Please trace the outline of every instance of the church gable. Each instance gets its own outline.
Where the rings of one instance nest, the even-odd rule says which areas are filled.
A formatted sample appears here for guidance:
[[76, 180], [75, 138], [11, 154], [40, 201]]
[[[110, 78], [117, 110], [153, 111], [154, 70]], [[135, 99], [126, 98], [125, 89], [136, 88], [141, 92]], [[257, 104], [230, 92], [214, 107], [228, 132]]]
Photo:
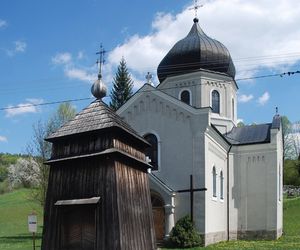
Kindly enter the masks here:
[[117, 111], [126, 121], [130, 121], [134, 119], [140, 115], [147, 113], [151, 113], [166, 117], [174, 121], [184, 123], [189, 123], [193, 115], [202, 113], [206, 111], [206, 109], [202, 110], [197, 110], [190, 106], [148, 85], [144, 85], [130, 100]]

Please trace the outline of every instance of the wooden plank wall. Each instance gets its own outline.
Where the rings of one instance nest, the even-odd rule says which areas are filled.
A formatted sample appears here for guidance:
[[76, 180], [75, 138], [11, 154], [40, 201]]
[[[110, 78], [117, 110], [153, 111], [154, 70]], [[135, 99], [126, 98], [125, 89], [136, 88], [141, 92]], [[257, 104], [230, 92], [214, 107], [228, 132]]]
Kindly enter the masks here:
[[109, 132], [105, 134], [96, 135], [98, 134], [92, 134], [88, 136], [80, 136], [69, 139], [65, 139], [54, 143], [53, 146], [52, 154], [51, 158], [55, 159], [59, 158], [72, 156], [76, 155], [87, 154], [95, 152], [100, 152], [106, 149], [114, 147], [113, 146], [113, 141], [112, 136]]
[[116, 179], [114, 166], [112, 162], [108, 160], [103, 160], [97, 157], [89, 159], [84, 159], [55, 164], [51, 166], [50, 170], [49, 183], [45, 208], [43, 237], [42, 246], [43, 250], [60, 250], [61, 224], [63, 211], [63, 207], [53, 205], [58, 200], [78, 199], [89, 198], [97, 196], [101, 197], [99, 205], [96, 206], [97, 244], [97, 249], [120, 249], [120, 240], [116, 239], [119, 234], [119, 223], [117, 205], [117, 200]]
[[63, 208], [53, 204], [58, 200], [80, 199], [100, 196], [100, 202], [96, 208], [96, 218], [97, 236], [96, 249], [148, 250], [156, 249], [154, 228], [153, 223], [151, 204], [150, 192], [147, 174], [119, 161], [118, 162], [104, 157], [92, 157], [94, 158], [82, 159], [53, 164], [50, 169], [49, 183], [44, 218], [44, 228], [42, 246], [42, 250], [60, 250], [61, 237], [61, 227]]
[[121, 235], [120, 244], [122, 250], [149, 250], [156, 249], [156, 243], [151, 202], [150, 190], [147, 173], [142, 172], [125, 165], [124, 163], [116, 162], [116, 170], [117, 186], [118, 198], [119, 220]]

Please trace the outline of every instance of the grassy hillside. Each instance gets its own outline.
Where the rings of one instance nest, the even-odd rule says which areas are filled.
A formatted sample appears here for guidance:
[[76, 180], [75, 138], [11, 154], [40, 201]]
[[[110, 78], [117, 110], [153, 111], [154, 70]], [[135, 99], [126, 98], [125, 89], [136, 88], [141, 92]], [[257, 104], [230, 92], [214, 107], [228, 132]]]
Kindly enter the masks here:
[[[0, 250], [32, 250], [32, 239], [27, 227], [27, 217], [34, 209], [38, 215], [38, 220], [39, 230], [38, 234], [37, 247], [36, 249], [40, 249], [42, 225], [41, 226], [42, 218], [42, 212], [41, 207], [37, 204], [27, 199], [31, 190], [26, 189], [22, 189], [9, 193], [0, 195]], [[193, 248], [196, 249], [243, 249], [298, 249], [300, 250], [300, 198], [285, 200], [284, 205], [284, 236], [276, 241], [235, 241], [219, 243], [206, 248]]]
[[37, 248], [35, 249], [40, 249], [41, 241], [40, 239], [42, 227], [41, 228], [42, 216], [42, 212], [41, 208], [38, 204], [28, 200], [30, 190], [26, 189], [21, 189], [13, 192], [0, 195], [0, 250], [32, 250], [32, 235], [28, 232], [27, 221], [27, 217], [33, 210], [37, 213], [38, 217], [38, 231]]

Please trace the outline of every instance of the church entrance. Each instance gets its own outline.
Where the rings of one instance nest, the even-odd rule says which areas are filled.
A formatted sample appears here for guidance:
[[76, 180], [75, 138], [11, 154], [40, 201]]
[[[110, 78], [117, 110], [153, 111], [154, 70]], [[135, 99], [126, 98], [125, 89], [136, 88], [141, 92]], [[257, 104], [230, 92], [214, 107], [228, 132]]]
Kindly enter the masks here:
[[69, 208], [65, 208], [63, 213], [62, 234], [61, 242], [63, 250], [95, 250], [96, 238], [95, 213], [95, 206], [85, 205], [76, 205]]
[[151, 199], [153, 216], [156, 238], [158, 242], [163, 241], [165, 233], [165, 218], [164, 203], [162, 198], [161, 198], [159, 194], [155, 193], [151, 193]]

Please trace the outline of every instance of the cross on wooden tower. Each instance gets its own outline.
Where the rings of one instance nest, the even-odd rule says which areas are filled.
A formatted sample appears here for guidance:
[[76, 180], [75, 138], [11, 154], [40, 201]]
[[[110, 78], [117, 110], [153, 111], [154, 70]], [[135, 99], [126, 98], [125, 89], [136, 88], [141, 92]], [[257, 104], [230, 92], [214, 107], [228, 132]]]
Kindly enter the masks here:
[[203, 7], [203, 5], [199, 5], [198, 2], [198, 0], [194, 0], [194, 7], [190, 8], [190, 10], [194, 10], [195, 12], [195, 18], [197, 18], [197, 13], [199, 8]]
[[193, 175], [190, 175], [190, 187], [189, 189], [179, 190], [176, 192], [181, 193], [189, 192], [190, 194], [190, 208], [191, 220], [193, 223], [193, 214], [194, 192], [201, 191], [205, 191], [208, 189], [206, 188], [202, 188], [194, 189], [193, 184]]
[[101, 78], [102, 70], [102, 65], [104, 64], [105, 60], [104, 58], [105, 54], [107, 51], [105, 51], [101, 43], [99, 52], [96, 52], [96, 55], [99, 55], [99, 59], [96, 61], [98, 62], [96, 62], [99, 67], [99, 71], [98, 76], [99, 77]]

